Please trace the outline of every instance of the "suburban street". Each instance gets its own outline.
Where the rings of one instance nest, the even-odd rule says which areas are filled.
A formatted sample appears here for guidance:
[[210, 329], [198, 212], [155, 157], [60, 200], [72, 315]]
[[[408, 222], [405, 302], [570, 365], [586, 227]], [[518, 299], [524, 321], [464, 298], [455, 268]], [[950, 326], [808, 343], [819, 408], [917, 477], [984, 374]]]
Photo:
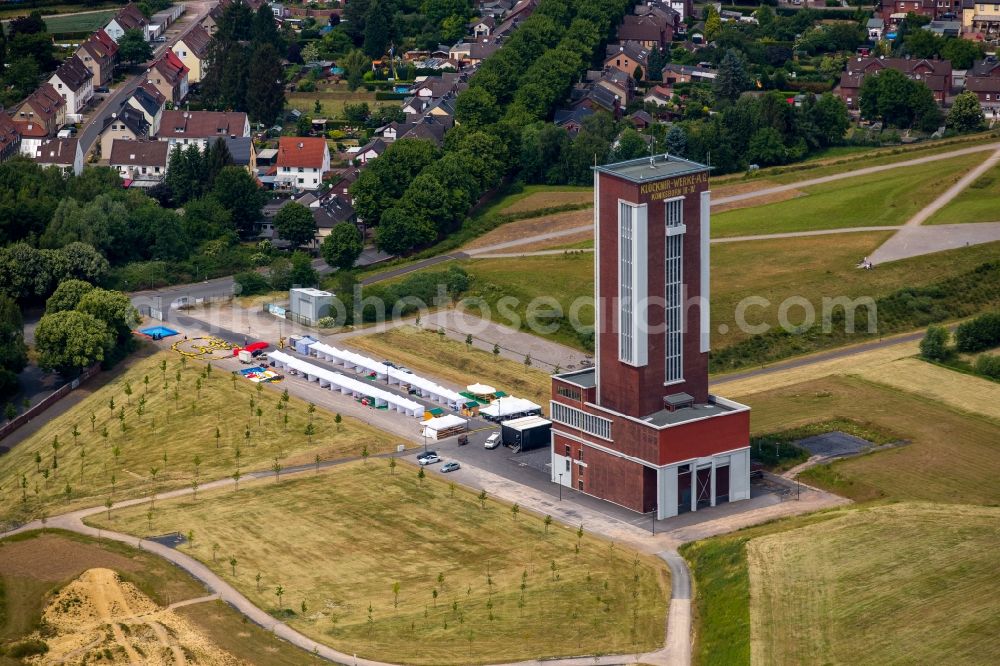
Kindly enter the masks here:
[[176, 42], [190, 26], [202, 19], [215, 3], [211, 0], [188, 0], [181, 3], [187, 7], [185, 13], [166, 30], [166, 42], [153, 42], [153, 59], [141, 66], [141, 72], [124, 81], [108, 95], [90, 115], [79, 135], [81, 149], [85, 156], [95, 144], [107, 119], [120, 108], [122, 103], [144, 79], [146, 71], [152, 63]]

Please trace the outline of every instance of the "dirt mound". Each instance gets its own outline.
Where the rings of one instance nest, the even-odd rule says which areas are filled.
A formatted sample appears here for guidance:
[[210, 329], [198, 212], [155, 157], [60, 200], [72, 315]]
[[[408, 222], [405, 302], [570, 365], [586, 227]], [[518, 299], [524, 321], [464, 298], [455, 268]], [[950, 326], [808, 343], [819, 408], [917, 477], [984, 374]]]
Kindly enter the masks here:
[[40, 664], [73, 663], [138, 664], [177, 666], [193, 663], [221, 666], [239, 665], [244, 663], [214, 645], [171, 610], [159, 607], [135, 586], [123, 580], [112, 569], [94, 568], [86, 571], [56, 594], [43, 612], [43, 628], [35, 638], [43, 639], [49, 647], [46, 654], [32, 658], [29, 662]]

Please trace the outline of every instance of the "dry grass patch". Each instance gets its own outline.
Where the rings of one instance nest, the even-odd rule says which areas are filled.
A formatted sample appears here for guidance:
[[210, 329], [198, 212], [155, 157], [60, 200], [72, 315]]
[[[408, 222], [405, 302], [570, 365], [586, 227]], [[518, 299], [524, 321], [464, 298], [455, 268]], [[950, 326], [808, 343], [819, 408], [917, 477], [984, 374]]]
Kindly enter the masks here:
[[993, 638], [1000, 633], [1000, 581], [995, 572], [1000, 508], [900, 504], [862, 510], [849, 510], [828, 521], [752, 539], [747, 544], [750, 583], [751, 663], [782, 664], [825, 663], [879, 664], [898, 663], [986, 664], [1000, 662], [1000, 648]]
[[[366, 445], [371, 453], [391, 450], [395, 442], [388, 434], [347, 417], [338, 428], [333, 415], [321, 409], [310, 415], [306, 402], [292, 396], [284, 403], [280, 384], [257, 391], [254, 384], [218, 369], [205, 376], [207, 364], [197, 361], [185, 361], [176, 353], [164, 351], [139, 361], [65, 413], [54, 418], [0, 459], [0, 520], [19, 520], [82, 506], [95, 506], [111, 496], [118, 500], [191, 484], [196, 478], [201, 482], [229, 476], [239, 467], [243, 471], [270, 468], [275, 457], [285, 466], [304, 463], [359, 454]], [[305, 433], [311, 421], [314, 434]]]
[[911, 357], [896, 360], [879, 368], [858, 368], [858, 374], [863, 377], [929, 398], [934, 399], [957, 409], [983, 415], [1000, 421], [1000, 383], [965, 373], [959, 372]]
[[[475, 495], [431, 476], [420, 481], [414, 467], [404, 463], [392, 474], [384, 459], [367, 463], [353, 463], [280, 483], [257, 483], [239, 491], [215, 492], [196, 501], [185, 499], [158, 503], [150, 531], [143, 506], [114, 512], [110, 523], [102, 512], [92, 521], [134, 534], [194, 531], [195, 541], [181, 549], [203, 561], [252, 600], [312, 638], [346, 652], [381, 660], [419, 664], [489, 663], [556, 655], [644, 651], [661, 646], [669, 588], [667, 570], [659, 559], [639, 555], [586, 534], [579, 541], [575, 528], [544, 524], [541, 518], [521, 512], [515, 517], [508, 506], [486, 500], [483, 508]], [[236, 558], [235, 572], [228, 559]]]
[[426, 376], [434, 377], [458, 387], [464, 387], [475, 382], [483, 382], [514, 395], [531, 400], [547, 409], [551, 393], [551, 379], [545, 372], [508, 359], [495, 357], [490, 353], [474, 348], [470, 350], [463, 344], [430, 331], [410, 326], [400, 326], [381, 333], [349, 338], [350, 346], [369, 353], [378, 358], [388, 358]]
[[538, 191], [527, 195], [500, 209], [502, 213], [506, 214], [526, 212], [551, 208], [565, 205], [588, 204], [593, 203], [593, 192], [590, 188], [570, 191]]
[[[563, 231], [593, 224], [593, 210], [580, 210], [560, 213], [541, 217], [522, 220], [507, 223], [475, 239], [462, 248], [466, 250], [475, 249], [547, 233]], [[514, 247], [509, 251], [521, 251], [524, 246], [519, 245]], [[565, 243], [565, 236], [552, 241], [558, 243]]]
[[754, 394], [732, 397], [751, 406], [751, 429], [753, 434], [776, 432], [813, 422], [837, 418], [850, 418], [902, 436], [908, 443], [904, 446], [814, 467], [803, 473], [802, 479], [856, 501], [885, 498], [971, 504], [1000, 504], [1000, 421], [981, 415], [958, 411], [933, 399], [855, 377], [837, 377], [824, 378]]

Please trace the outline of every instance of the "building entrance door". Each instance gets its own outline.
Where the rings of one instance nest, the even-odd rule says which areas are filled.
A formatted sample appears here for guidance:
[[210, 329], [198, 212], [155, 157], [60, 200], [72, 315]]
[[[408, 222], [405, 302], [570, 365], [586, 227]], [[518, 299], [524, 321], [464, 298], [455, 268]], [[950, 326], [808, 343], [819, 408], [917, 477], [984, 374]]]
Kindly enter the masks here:
[[697, 494], [697, 506], [711, 505], [711, 483], [712, 469], [709, 465], [709, 467], [698, 469], [697, 474], [696, 488]]

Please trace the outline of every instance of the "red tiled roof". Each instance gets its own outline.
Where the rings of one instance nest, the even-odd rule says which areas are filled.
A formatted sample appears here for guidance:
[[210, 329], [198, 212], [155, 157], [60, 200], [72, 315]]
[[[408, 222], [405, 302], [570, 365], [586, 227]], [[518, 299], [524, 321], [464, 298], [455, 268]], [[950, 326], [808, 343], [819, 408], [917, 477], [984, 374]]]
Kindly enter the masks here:
[[42, 84], [30, 95], [25, 99], [21, 106], [30, 105], [40, 119], [46, 121], [50, 120], [58, 114], [58, 109], [66, 104], [65, 100], [58, 93], [51, 83], [46, 82]]
[[92, 35], [91, 39], [95, 40], [100, 43], [111, 56], [116, 56], [118, 49], [118, 45], [102, 27]]
[[83, 62], [78, 56], [74, 55], [65, 60], [54, 73], [57, 78], [71, 90], [77, 91], [84, 87], [91, 79], [92, 75]]
[[172, 86], [177, 84], [190, 69], [170, 50], [167, 50], [154, 66]]
[[246, 114], [242, 112], [221, 112], [168, 110], [163, 112], [159, 133], [160, 138], [204, 138], [224, 136], [245, 136], [244, 132], [247, 122]]
[[64, 138], [52, 139], [43, 143], [37, 150], [34, 159], [37, 163], [46, 164], [69, 165], [74, 164], [75, 159], [78, 148], [78, 138]]
[[12, 144], [17, 143], [20, 139], [20, 134], [17, 126], [6, 113], [0, 112], [0, 153], [5, 152]]
[[323, 167], [324, 155], [328, 149], [325, 139], [317, 137], [310, 138], [306, 137], [282, 137], [279, 142], [277, 161], [277, 166], [319, 168]]
[[19, 133], [22, 137], [37, 138], [42, 138], [48, 136], [48, 132], [44, 125], [36, 121], [19, 121], [13, 121]]

